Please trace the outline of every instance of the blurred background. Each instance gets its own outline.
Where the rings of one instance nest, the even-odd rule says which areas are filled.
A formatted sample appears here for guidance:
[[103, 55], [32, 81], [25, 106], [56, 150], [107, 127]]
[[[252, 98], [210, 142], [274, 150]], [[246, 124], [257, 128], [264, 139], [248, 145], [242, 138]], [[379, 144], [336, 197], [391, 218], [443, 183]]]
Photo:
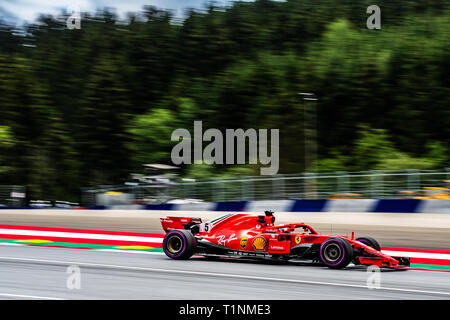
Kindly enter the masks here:
[[[449, 198], [450, 166], [450, 5], [448, 1], [375, 0], [365, 1], [321, 0], [188, 2], [175, 8], [175, 1], [151, 3], [132, 12], [122, 5], [121, 9], [104, 8], [81, 12], [81, 29], [68, 30], [66, 23], [69, 14], [63, 9], [58, 13], [43, 12], [35, 19], [23, 21], [16, 17], [28, 9], [25, 1], [2, 2], [0, 8], [0, 204], [9, 206], [48, 205], [72, 206], [112, 203], [100, 197], [108, 196], [118, 203], [158, 203], [170, 201], [212, 201], [265, 199], [354, 198]], [[259, 165], [193, 165], [174, 167], [169, 156], [175, 143], [170, 140], [172, 131], [179, 128], [193, 129], [193, 120], [203, 120], [203, 128], [276, 128], [280, 130], [280, 167], [278, 176], [259, 176]], [[381, 8], [381, 30], [368, 30], [366, 8], [374, 4]], [[14, 12], [8, 10], [12, 3], [19, 3]]]

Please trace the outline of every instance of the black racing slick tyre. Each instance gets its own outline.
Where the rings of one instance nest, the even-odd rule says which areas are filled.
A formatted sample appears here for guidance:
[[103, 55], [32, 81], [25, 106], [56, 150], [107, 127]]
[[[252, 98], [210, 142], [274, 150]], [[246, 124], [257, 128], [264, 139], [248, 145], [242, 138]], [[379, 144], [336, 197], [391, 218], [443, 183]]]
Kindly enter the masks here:
[[166, 234], [163, 240], [163, 250], [165, 254], [169, 257], [173, 259], [183, 260], [188, 259], [194, 254], [196, 246], [196, 240], [194, 236], [191, 232], [187, 230], [178, 229], [170, 231]]
[[379, 251], [381, 250], [380, 244], [373, 238], [372, 237], [368, 237], [364, 236], [365, 237], [360, 237], [356, 239], [358, 241], [370, 247], [371, 247], [376, 250]]
[[320, 250], [320, 258], [323, 264], [333, 269], [340, 269], [344, 268], [352, 261], [353, 255], [353, 248], [347, 240], [340, 238], [329, 238], [324, 241], [321, 245]]

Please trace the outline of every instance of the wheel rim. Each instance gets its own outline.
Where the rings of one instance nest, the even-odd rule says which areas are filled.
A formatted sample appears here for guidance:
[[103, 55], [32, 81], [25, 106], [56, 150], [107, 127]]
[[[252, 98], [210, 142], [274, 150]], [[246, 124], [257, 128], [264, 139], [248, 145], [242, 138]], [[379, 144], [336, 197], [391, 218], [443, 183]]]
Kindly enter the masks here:
[[181, 238], [177, 235], [174, 235], [168, 239], [167, 243], [167, 247], [168, 251], [172, 254], [176, 254], [180, 252], [183, 248], [183, 242]]
[[342, 254], [342, 250], [339, 245], [338, 245], [334, 243], [329, 243], [324, 249], [324, 256], [326, 259], [328, 261], [332, 263], [338, 261], [340, 258]]

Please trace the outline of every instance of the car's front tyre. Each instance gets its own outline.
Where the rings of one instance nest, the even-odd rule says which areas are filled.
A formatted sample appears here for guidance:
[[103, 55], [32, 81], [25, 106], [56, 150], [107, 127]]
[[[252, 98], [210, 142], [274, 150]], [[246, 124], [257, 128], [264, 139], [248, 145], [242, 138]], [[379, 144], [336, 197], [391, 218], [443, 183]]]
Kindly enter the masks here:
[[364, 237], [360, 237], [356, 239], [358, 241], [378, 251], [381, 251], [381, 248], [379, 243], [378, 242], [378, 241], [371, 237], [365, 236]]
[[353, 248], [347, 240], [340, 238], [329, 238], [322, 243], [320, 249], [320, 258], [323, 263], [330, 268], [336, 269], [340, 269], [345, 267], [352, 261], [353, 255]]

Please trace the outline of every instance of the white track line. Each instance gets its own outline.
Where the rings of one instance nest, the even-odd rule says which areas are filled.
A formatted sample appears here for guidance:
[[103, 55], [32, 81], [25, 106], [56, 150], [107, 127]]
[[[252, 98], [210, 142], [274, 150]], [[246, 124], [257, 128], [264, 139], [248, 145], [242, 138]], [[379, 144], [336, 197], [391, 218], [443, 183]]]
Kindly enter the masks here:
[[42, 296], [26, 295], [18, 294], [0, 293], [1, 298], [2, 297], [21, 298], [35, 299], [44, 300], [63, 300], [65, 299], [59, 298]]
[[24, 244], [16, 243], [11, 243], [7, 242], [7, 243], [0, 242], [0, 245], [9, 246], [25, 246]]
[[145, 251], [135, 250], [131, 250], [121, 249], [123, 250], [115, 249], [94, 249], [95, 251], [110, 252], [128, 253], [141, 254], [160, 255], [164, 255], [164, 252], [155, 252]]
[[[168, 269], [139, 267], [118, 265], [103, 264], [69, 261], [51, 260], [10, 257], [4, 257], [0, 256], [0, 260], [37, 262], [58, 264], [65, 265], [76, 265], [90, 267], [98, 267], [127, 270], [140, 271], [146, 271], [166, 273], [177, 274], [182, 274], [228, 278], [251, 280], [266, 281], [288, 283], [319, 285], [342, 287], [360, 288], [369, 290], [367, 286], [363, 285], [317, 281], [276, 278], [245, 275], [205, 272]], [[373, 290], [382, 290], [415, 293], [431, 294], [438, 295], [450, 296], [450, 292], [434, 291], [411, 289], [388, 287], [382, 287]]]

